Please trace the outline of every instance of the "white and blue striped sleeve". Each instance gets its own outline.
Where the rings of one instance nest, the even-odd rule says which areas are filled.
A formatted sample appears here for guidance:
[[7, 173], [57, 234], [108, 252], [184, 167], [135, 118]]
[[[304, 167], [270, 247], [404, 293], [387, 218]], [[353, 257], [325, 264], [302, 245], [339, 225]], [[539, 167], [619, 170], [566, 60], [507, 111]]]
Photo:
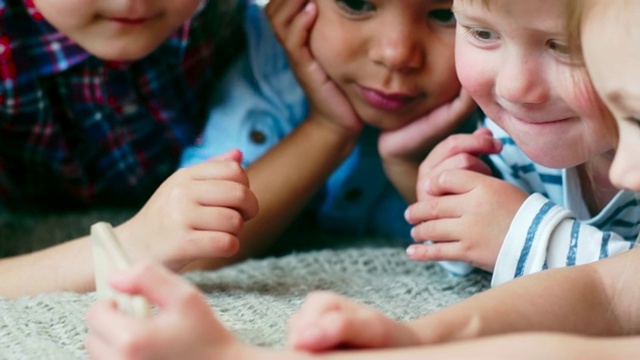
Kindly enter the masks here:
[[521, 207], [515, 217], [506, 236], [497, 260], [492, 280], [492, 286], [498, 285], [515, 278], [548, 269], [584, 264], [598, 260], [602, 258], [629, 250], [634, 244], [615, 233], [601, 230], [596, 227], [583, 223], [576, 219], [572, 212], [553, 203], [542, 195], [535, 193], [530, 196]]

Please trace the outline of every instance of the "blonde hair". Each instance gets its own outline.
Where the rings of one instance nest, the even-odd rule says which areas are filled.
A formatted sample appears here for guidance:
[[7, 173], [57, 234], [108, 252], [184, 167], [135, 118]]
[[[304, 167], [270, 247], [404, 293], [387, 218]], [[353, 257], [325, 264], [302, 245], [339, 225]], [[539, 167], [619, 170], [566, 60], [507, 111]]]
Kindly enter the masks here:
[[[570, 55], [574, 63], [578, 66], [586, 67], [581, 44], [581, 30], [586, 11], [593, 2], [592, 0], [566, 0], [566, 12], [567, 16], [565, 24], [565, 31], [567, 38]], [[619, 135], [617, 125], [613, 116], [603, 102], [598, 94], [594, 92], [594, 105], [597, 107], [600, 117], [603, 121], [605, 126], [606, 135], [614, 145], [617, 145]]]

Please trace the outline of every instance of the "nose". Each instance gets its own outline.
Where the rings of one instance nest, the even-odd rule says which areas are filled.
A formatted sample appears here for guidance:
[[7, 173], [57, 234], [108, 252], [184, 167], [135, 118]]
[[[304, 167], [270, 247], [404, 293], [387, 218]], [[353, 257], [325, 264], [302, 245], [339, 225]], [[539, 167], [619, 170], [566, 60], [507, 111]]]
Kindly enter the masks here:
[[539, 59], [535, 59], [535, 55], [528, 56], [524, 55], [507, 56], [507, 60], [503, 62], [499, 68], [496, 80], [495, 89], [497, 95], [509, 102], [517, 104], [538, 104], [543, 103], [549, 100], [549, 88], [546, 82], [544, 68]]
[[376, 64], [386, 67], [391, 71], [406, 72], [411, 72], [424, 66], [426, 56], [424, 46], [425, 40], [417, 36], [418, 31], [411, 31], [411, 24], [393, 23], [375, 30], [379, 33], [371, 44], [369, 50], [369, 58]]

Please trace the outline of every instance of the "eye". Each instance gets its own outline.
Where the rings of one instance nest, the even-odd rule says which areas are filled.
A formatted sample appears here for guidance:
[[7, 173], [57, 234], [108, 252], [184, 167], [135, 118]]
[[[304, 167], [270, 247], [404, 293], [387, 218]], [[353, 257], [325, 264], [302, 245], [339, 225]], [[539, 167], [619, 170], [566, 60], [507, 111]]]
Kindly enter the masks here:
[[371, 2], [367, 1], [359, 0], [336, 0], [340, 8], [348, 14], [353, 16], [357, 16], [364, 15], [367, 13], [375, 10], [375, 6]]
[[456, 23], [456, 19], [454, 13], [449, 9], [435, 9], [437, 10], [430, 11], [428, 15], [429, 18], [447, 27], [455, 27]]
[[548, 41], [547, 42], [547, 47], [551, 50], [561, 55], [568, 56], [570, 53], [570, 49], [568, 45], [566, 43], [555, 40], [550, 40]]
[[632, 116], [624, 118], [624, 120], [640, 129], [640, 117], [638, 116]]
[[495, 41], [499, 39], [498, 35], [492, 31], [481, 28], [465, 28], [465, 35], [470, 36], [474, 40], [482, 42], [490, 42]]

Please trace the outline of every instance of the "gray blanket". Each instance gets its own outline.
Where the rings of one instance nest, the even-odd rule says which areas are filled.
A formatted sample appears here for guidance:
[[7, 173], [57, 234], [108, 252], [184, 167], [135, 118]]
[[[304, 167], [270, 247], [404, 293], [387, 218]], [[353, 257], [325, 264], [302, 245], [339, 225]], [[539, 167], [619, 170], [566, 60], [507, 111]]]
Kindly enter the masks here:
[[[489, 286], [489, 275], [479, 271], [463, 278], [451, 276], [434, 263], [418, 263], [407, 260], [402, 249], [379, 239], [358, 239], [352, 242], [341, 240], [334, 243], [325, 243], [322, 249], [316, 246], [302, 251], [294, 250], [282, 255], [251, 260], [214, 272], [194, 272], [184, 276], [201, 288], [213, 310], [227, 327], [243, 340], [252, 344], [271, 347], [284, 347], [287, 318], [297, 310], [308, 293], [314, 290], [332, 290], [373, 306], [396, 319], [409, 320], [451, 304], [485, 289]], [[0, 359], [86, 359], [83, 344], [85, 334], [84, 315], [87, 308], [95, 299], [95, 294], [57, 293], [13, 300], [0, 299]], [[9, 242], [18, 234], [23, 238], [22, 251], [41, 246], [43, 237], [51, 244], [84, 233], [90, 224], [98, 220], [106, 220], [115, 223], [129, 215], [119, 212], [99, 213], [60, 215], [51, 217], [0, 216], [0, 242], [6, 254]]]

